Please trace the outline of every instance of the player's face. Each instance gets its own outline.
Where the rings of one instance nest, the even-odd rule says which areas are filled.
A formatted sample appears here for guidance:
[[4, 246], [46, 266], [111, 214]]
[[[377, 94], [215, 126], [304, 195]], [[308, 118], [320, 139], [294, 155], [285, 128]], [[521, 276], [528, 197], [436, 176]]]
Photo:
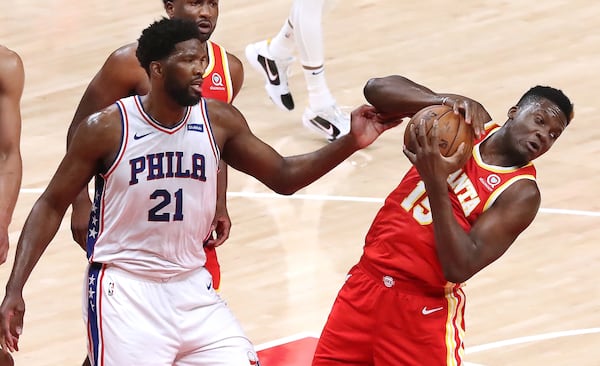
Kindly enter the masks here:
[[514, 107], [509, 110], [509, 118], [512, 118], [510, 132], [514, 146], [515, 152], [520, 154], [526, 162], [531, 161], [542, 155], [549, 150], [557, 139], [562, 133], [566, 127], [567, 123], [567, 119], [558, 106], [546, 99], [542, 99], [519, 107]]
[[179, 104], [183, 106], [192, 106], [199, 102], [202, 95], [201, 91], [202, 85], [202, 76], [205, 70], [207, 57], [205, 44], [197, 39], [191, 39], [177, 44], [174, 51], [167, 59], [164, 64], [164, 83], [165, 91]]
[[204, 41], [208, 40], [214, 31], [216, 26], [219, 9], [218, 10], [219, 0], [174, 0], [166, 3], [165, 9], [170, 18], [175, 18], [191, 20], [197, 24]]

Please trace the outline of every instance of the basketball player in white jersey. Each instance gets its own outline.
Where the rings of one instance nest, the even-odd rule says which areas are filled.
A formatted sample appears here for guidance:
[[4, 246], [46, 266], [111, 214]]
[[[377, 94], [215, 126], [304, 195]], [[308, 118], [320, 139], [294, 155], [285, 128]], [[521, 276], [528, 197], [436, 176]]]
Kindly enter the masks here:
[[115, 366], [132, 365], [259, 365], [257, 356], [233, 314], [212, 288], [210, 275], [203, 266], [206, 259], [201, 240], [209, 235], [215, 209], [217, 165], [221, 157], [234, 168], [253, 176], [279, 194], [291, 194], [314, 181], [335, 167], [354, 152], [369, 145], [385, 130], [399, 124], [393, 121], [385, 125], [371, 106], [358, 107], [352, 114], [352, 128], [349, 134], [314, 152], [285, 158], [252, 134], [243, 116], [235, 107], [221, 101], [201, 98], [202, 79], [207, 55], [195, 23], [183, 20], [163, 19], [145, 29], [138, 41], [137, 58], [150, 76], [151, 89], [148, 95], [128, 97], [88, 117], [77, 130], [66, 154], [46, 190], [35, 204], [22, 231], [15, 261], [0, 310], [0, 344], [11, 351], [17, 350], [25, 308], [22, 292], [26, 281], [43, 252], [55, 234], [69, 204], [93, 175], [97, 180], [87, 245], [90, 264], [85, 278], [84, 315], [88, 331], [89, 357], [93, 365]]
[[328, 141], [332, 141], [348, 133], [350, 127], [349, 116], [341, 111], [327, 86], [324, 67], [324, 51], [322, 29], [322, 15], [325, 2], [330, 3], [334, 0], [294, 0], [291, 8], [290, 15], [276, 36], [269, 40], [264, 40], [247, 46], [245, 52], [249, 63], [264, 77], [266, 90], [274, 104], [284, 110], [291, 110], [295, 107], [288, 83], [288, 69], [294, 60], [293, 56], [295, 49], [299, 53], [308, 92], [309, 104], [305, 109], [302, 118], [303, 126], [325, 137]]

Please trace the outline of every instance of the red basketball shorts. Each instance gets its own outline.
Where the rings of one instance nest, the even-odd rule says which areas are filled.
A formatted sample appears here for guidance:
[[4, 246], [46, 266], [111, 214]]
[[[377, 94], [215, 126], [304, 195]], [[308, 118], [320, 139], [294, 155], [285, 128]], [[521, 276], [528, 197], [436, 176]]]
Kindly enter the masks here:
[[316, 366], [333, 365], [396, 365], [411, 366], [461, 365], [464, 351], [463, 339], [464, 333], [464, 313], [465, 295], [461, 288], [455, 289], [428, 291], [421, 290], [412, 283], [404, 283], [382, 273], [377, 273], [362, 261], [351, 269], [346, 280], [335, 301], [317, 346], [312, 365]]

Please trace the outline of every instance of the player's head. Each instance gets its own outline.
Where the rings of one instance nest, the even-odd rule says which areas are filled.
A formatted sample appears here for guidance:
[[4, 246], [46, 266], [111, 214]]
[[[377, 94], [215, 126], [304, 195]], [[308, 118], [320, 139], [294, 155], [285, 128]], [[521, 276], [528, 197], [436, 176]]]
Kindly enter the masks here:
[[149, 75], [151, 81], [160, 81], [166, 93], [178, 103], [183, 106], [193, 105], [199, 102], [201, 95], [200, 90], [207, 57], [205, 45], [200, 39], [199, 31], [195, 23], [188, 20], [165, 18], [153, 23], [143, 31], [138, 41], [136, 55], [141, 65]]
[[508, 114], [509, 119], [506, 124], [511, 140], [514, 144], [514, 152], [519, 155], [522, 162], [531, 161], [548, 151], [570, 122], [574, 116], [572, 103], [562, 91], [551, 87], [538, 85], [528, 90], [519, 100], [517, 104], [509, 109]]
[[170, 18], [188, 19], [194, 21], [199, 29], [201, 34], [201, 39], [204, 41], [208, 40], [214, 31], [216, 26], [219, 12], [219, 0], [163, 0], [165, 10]]

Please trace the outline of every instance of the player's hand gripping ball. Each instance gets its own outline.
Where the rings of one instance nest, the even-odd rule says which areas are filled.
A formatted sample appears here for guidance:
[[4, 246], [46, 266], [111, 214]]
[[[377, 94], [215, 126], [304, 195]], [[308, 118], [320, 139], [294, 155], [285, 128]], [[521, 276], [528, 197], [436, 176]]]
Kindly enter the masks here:
[[465, 144], [465, 151], [471, 152], [474, 144], [474, 133], [472, 127], [465, 122], [464, 116], [460, 113], [456, 114], [451, 107], [443, 105], [431, 105], [420, 110], [412, 117], [406, 126], [404, 137], [404, 143], [408, 150], [412, 152], [416, 151], [417, 142], [413, 140], [410, 131], [410, 126], [414, 124], [417, 135], [419, 134], [418, 123], [424, 118], [426, 126], [425, 129], [428, 137], [432, 130], [434, 120], [438, 119], [438, 126], [439, 146], [441, 154], [447, 157], [453, 155], [457, 150], [463, 141]]

